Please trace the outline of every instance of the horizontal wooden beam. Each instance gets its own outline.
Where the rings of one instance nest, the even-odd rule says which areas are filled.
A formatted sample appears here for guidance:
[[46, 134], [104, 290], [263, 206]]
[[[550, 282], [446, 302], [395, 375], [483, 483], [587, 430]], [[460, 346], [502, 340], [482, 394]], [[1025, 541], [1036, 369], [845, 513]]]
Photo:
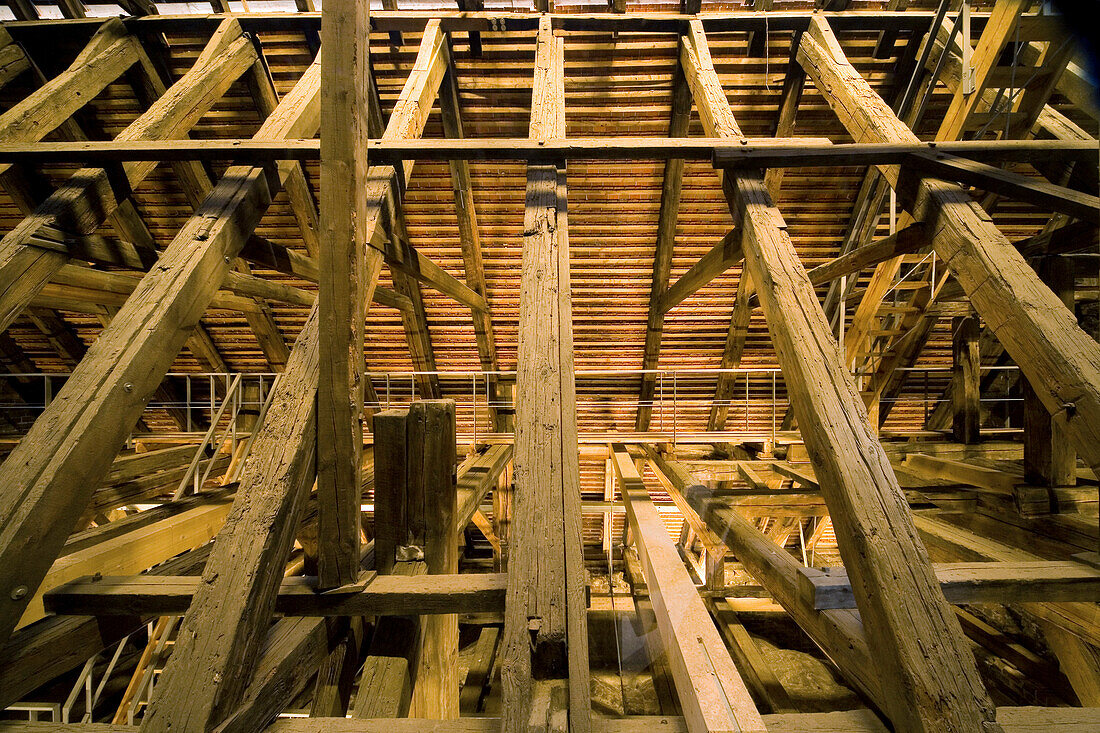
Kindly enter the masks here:
[[[1020, 162], [1081, 161], [1095, 166], [1095, 144], [1087, 141], [1034, 140], [959, 141], [927, 143], [832, 143], [824, 137], [752, 138], [739, 139], [700, 137], [626, 137], [551, 138], [541, 142], [527, 138], [374, 139], [367, 142], [372, 165], [394, 165], [403, 161], [481, 160], [556, 163], [566, 160], [659, 160], [676, 159], [709, 160], [721, 168], [817, 167], [883, 165], [900, 165], [915, 157], [936, 153], [984, 162]], [[210, 140], [99, 141], [71, 141], [0, 144], [0, 163], [46, 164], [79, 162], [99, 165], [124, 161], [231, 161], [243, 164], [261, 164], [276, 160], [316, 161], [321, 157], [319, 139], [293, 139], [270, 141], [234, 138]]]
[[[325, 592], [318, 592], [316, 578], [300, 576], [284, 579], [276, 601], [275, 612], [287, 616], [363, 616], [405, 614], [472, 613], [500, 611], [504, 608], [506, 577], [502, 574], [442, 574], [414, 576], [389, 575], [373, 576], [362, 582]], [[190, 576], [159, 577], [142, 575], [106, 577], [87, 576], [62, 585], [45, 594], [46, 610], [61, 615], [180, 615], [187, 611], [196, 588], [203, 582], [200, 577]]]
[[[940, 152], [935, 154], [926, 153], [910, 156], [903, 166], [903, 180], [906, 168], [918, 170], [929, 176], [945, 180], [959, 182], [988, 192], [1000, 194], [1010, 198], [1023, 201], [1095, 224], [1100, 223], [1100, 198], [1095, 196], [1051, 183], [1042, 178], [1030, 177], [994, 166]], [[1090, 143], [1095, 151], [1096, 143]]]
[[[937, 563], [932, 566], [947, 601], [954, 604], [986, 603], [1091, 602], [1100, 597], [1100, 569], [1087, 564], [1071, 561]], [[855, 608], [856, 604], [846, 572], [841, 568], [835, 568], [823, 573], [807, 572], [802, 575], [800, 585], [815, 610]]]
[[[400, 719], [386, 718], [363, 719], [314, 717], [278, 718], [265, 729], [270, 733], [498, 733], [501, 723], [499, 718], [465, 718], [444, 721], [409, 718]], [[1100, 724], [1100, 708], [999, 707], [996, 718], [1006, 733], [1031, 733], [1038, 730], [1057, 730], [1061, 733], [1093, 733]], [[822, 713], [786, 713], [761, 716], [768, 730], [786, 733], [887, 733], [887, 729], [872, 710], [863, 709]], [[664, 733], [689, 733], [684, 718], [676, 716], [626, 716], [619, 718], [593, 718], [592, 726], [593, 733], [641, 733], [658, 730]], [[59, 722], [0, 721], [0, 733], [133, 733], [135, 726], [94, 723], [64, 725]]]
[[[395, 31], [419, 32], [430, 20], [439, 19], [444, 32], [464, 31], [499, 32], [535, 31], [541, 18], [539, 13], [411, 11], [371, 11], [372, 30], [380, 32]], [[676, 13], [569, 13], [548, 15], [554, 31], [601, 31], [681, 34], [696, 16]], [[698, 18], [707, 32], [786, 32], [807, 30], [812, 13], [795, 11], [760, 13], [741, 11], [707, 14]], [[886, 30], [926, 32], [934, 18], [935, 12], [915, 10], [893, 12], [877, 10], [873, 12], [830, 12], [820, 13], [839, 31], [877, 31]], [[317, 32], [320, 28], [320, 13], [257, 12], [233, 15], [247, 32]], [[122, 18], [129, 28], [146, 33], [210, 32], [226, 16], [182, 14]], [[6, 23], [6, 27], [20, 43], [26, 36], [46, 34], [70, 29], [88, 35], [102, 20], [96, 19], [48, 20]], [[980, 33], [989, 13], [973, 12], [971, 21], [973, 32]]]
[[961, 461], [918, 453], [912, 453], [907, 455], [902, 464], [907, 470], [930, 479], [937, 479], [969, 485], [995, 493], [1012, 496], [1014, 487], [1026, 483], [1022, 475], [1017, 476], [1006, 472], [980, 466], [965, 461]]

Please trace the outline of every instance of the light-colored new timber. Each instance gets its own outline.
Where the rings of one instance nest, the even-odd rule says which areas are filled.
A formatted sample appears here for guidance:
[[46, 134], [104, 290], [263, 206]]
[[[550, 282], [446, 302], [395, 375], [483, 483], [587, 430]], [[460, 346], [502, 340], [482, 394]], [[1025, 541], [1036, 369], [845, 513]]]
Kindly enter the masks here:
[[693, 733], [725, 731], [764, 731], [764, 725], [745, 685], [683, 564], [636, 468], [624, 445], [613, 445], [612, 461], [644, 571], [648, 590], [676, 686], [677, 692], [689, 731]]

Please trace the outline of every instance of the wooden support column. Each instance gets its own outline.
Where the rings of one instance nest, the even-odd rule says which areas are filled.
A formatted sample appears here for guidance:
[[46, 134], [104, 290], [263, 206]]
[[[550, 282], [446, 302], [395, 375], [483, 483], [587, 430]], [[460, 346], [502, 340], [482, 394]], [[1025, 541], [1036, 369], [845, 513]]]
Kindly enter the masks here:
[[[957, 184], [906, 174], [897, 166], [884, 166], [879, 169], [897, 191], [901, 203], [932, 232], [932, 246], [958, 280], [979, 315], [1034, 385], [1043, 385], [1037, 396], [1050, 414], [1065, 416], [1066, 433], [1080, 454], [1094, 470], [1100, 469], [1100, 346], [1077, 325], [1075, 317], [1046, 286], [985, 214]], [[815, 15], [801, 43], [798, 59], [843, 123], [860, 142], [914, 143], [918, 140], [848, 62], [824, 18]]]
[[[453, 574], [458, 572], [458, 557], [456, 515], [457, 489], [455, 479], [456, 452], [455, 431], [455, 406], [453, 401], [420, 401], [412, 404], [409, 411], [408, 509], [422, 508], [423, 516], [418, 518], [411, 510], [405, 516], [412, 527], [423, 527], [423, 555], [428, 574]], [[456, 614], [436, 615], [422, 618], [422, 645], [410, 712], [413, 717], [433, 719], [457, 719], [459, 714], [458, 645], [458, 623]]]
[[[615, 444], [612, 448], [612, 461], [629, 520], [635, 534], [635, 540], [664, 648], [667, 652], [677, 692], [689, 731], [764, 731], [765, 727], [746, 686], [707, 611], [630, 456], [623, 445]], [[718, 684], [703, 684], [707, 680], [714, 680]]]
[[[514, 457], [516, 480], [502, 658], [503, 732], [559, 730], [568, 711], [568, 728], [574, 733], [586, 733], [590, 724], [588, 645], [580, 519], [579, 459], [576, 418], [565, 172], [554, 165], [528, 166], [521, 282]], [[565, 136], [563, 41], [553, 35], [549, 16], [540, 18], [535, 57], [530, 138], [543, 140]]]
[[[997, 730], [994, 708], [981, 681], [970, 650], [955, 617], [939, 589], [927, 555], [916, 534], [906, 501], [886, 456], [867, 419], [865, 409], [780, 215], [773, 205], [759, 174], [726, 172], [722, 180], [731, 212], [741, 225], [747, 267], [757, 288], [799, 425], [835, 525], [840, 550], [853, 582], [869, 642], [883, 658], [884, 710], [899, 731], [950, 731]], [[714, 68], [701, 23], [692, 21], [681, 58], [708, 136], [742, 138]], [[934, 648], [921, 641], [931, 637], [940, 641]]]
[[954, 317], [952, 324], [954, 390], [952, 394], [953, 404], [953, 434], [956, 441], [967, 444], [977, 443], [980, 439], [981, 408], [980, 401], [981, 360], [979, 351], [980, 321], [976, 316]]
[[369, 273], [379, 267], [379, 254], [363, 246], [366, 236], [368, 197], [366, 156], [369, 60], [369, 3], [364, 0], [334, 4], [324, 10], [322, 26], [321, 145], [320, 237], [318, 306], [322, 363], [318, 385], [318, 569], [321, 586], [328, 588], [354, 582], [359, 570], [361, 457], [363, 444], [364, 348], [367, 282], [377, 278]]
[[[458, 571], [455, 414], [453, 401], [416, 401], [406, 410], [388, 410], [375, 415], [376, 454], [375, 553], [378, 572], [409, 572], [408, 563], [424, 565], [413, 572], [454, 574]], [[443, 719], [458, 718], [457, 638], [457, 615], [426, 616], [411, 623], [419, 628], [420, 648], [411, 657], [419, 661], [407, 671], [414, 684], [409, 713], [412, 717]], [[393, 622], [408, 626], [409, 620], [402, 618]], [[381, 623], [375, 635], [384, 634]]]
[[[1077, 454], [1066, 432], [1067, 413], [1059, 412], [1052, 416], [1027, 378], [1022, 383], [1024, 399], [1024, 464], [1025, 480], [1035, 485], [1050, 486], [1076, 486]], [[1065, 257], [1049, 256], [1039, 258], [1036, 269], [1039, 275], [1071, 312], [1074, 308], [1075, 269], [1073, 260]]]
[[[233, 166], [226, 174], [161, 256], [157, 267], [148, 273], [106, 330], [99, 337], [56, 398], [0, 468], [0, 496], [0, 584], [0, 640], [7, 636], [109, 466], [192, 329], [206, 309], [241, 247], [264, 213], [280, 183], [273, 169]], [[260, 140], [313, 134], [310, 109], [315, 107], [318, 77], [307, 74], [256, 134]]]

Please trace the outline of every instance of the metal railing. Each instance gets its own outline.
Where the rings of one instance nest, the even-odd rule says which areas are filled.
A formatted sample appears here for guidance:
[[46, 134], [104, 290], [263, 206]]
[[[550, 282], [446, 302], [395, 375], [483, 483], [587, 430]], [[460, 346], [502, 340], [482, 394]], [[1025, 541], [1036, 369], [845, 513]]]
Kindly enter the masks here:
[[[633, 433], [634, 412], [640, 407], [650, 407], [652, 416], [648, 433], [659, 434], [662, 440], [672, 440], [705, 426], [713, 404], [728, 408], [727, 431], [775, 439], [789, 405], [785, 382], [778, 367], [743, 367], [731, 369], [580, 369], [575, 372], [578, 422], [586, 430]], [[265, 418], [277, 373], [176, 373], [167, 375], [183, 387], [180, 401], [149, 400], [145, 413], [176, 408], [185, 412], [197, 447], [195, 457], [175, 492], [177, 497], [198, 489], [210, 476], [215, 461], [202, 461], [226, 450], [233, 456], [244, 440], [245, 450], [233, 463], [228, 481], [234, 480], [256, 432], [242, 433], [238, 427], [242, 409], [258, 412], [257, 425]], [[476, 441], [495, 432], [491, 415], [496, 411], [514, 412], [515, 402], [508, 387], [514, 384], [516, 371], [393, 371], [367, 374], [377, 399], [365, 402], [365, 408], [373, 410], [402, 407], [422, 398], [424, 377], [434, 378], [447, 398], [455, 400], [460, 439]], [[916, 381], [911, 377], [904, 393], [885, 402], [919, 404], [926, 418], [941, 400], [940, 394], [951, 375], [951, 367], [907, 367], [902, 370], [923, 376], [916, 396]], [[36, 414], [45, 408], [68, 374], [0, 374], [1, 378], [40, 384], [44, 399], [39, 403], [0, 401], [0, 410], [24, 410]], [[729, 399], [715, 401], [715, 391], [721, 375], [734, 375], [737, 380]], [[652, 400], [640, 401], [637, 396], [644, 375], [655, 375], [655, 392]], [[986, 393], [982, 403], [1010, 403], [1020, 398]], [[200, 432], [192, 418], [201, 413], [209, 424]], [[987, 366], [982, 370], [1015, 370], [1016, 366]], [[246, 398], [246, 385], [256, 397]], [[494, 384], [505, 385], [505, 389], [494, 389]], [[629, 414], [630, 426], [623, 424]]]

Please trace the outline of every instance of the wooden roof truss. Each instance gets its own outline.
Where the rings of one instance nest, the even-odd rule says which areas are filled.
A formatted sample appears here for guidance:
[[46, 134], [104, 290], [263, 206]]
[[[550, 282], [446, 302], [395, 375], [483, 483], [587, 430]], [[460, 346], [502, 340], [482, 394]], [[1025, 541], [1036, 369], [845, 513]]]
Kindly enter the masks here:
[[[25, 313], [75, 367], [65, 386], [0, 467], [0, 642], [21, 678], [0, 680], [3, 703], [64, 670], [32, 658], [48, 643], [86, 660], [130, 632], [99, 626], [83, 614], [129, 613], [120, 626], [132, 631], [142, 619], [183, 614], [173, 649], [142, 719], [143, 731], [259, 731], [316, 677], [312, 721], [279, 720], [272, 730], [405, 730], [387, 715], [456, 719], [461, 704], [457, 687], [457, 612], [502, 612], [503, 715], [484, 730], [627, 730], [646, 721], [607, 721], [592, 717], [589, 686], [565, 162], [588, 154], [665, 160], [636, 431], [649, 428], [665, 313], [722, 272], [743, 263], [721, 366], [738, 366], [753, 309], [763, 310], [810, 464], [769, 463], [767, 470], [822, 498], [810, 536], [800, 514], [763, 513], [763, 533], [728, 500], [700, 485], [672, 452], [651, 443], [609, 445], [605, 501], [613, 502], [612, 472], [626, 508], [634, 573], [640, 573], [682, 714], [667, 725], [693, 731], [797, 729], [811, 719], [760, 714], [749, 690], [785, 710], [784, 695], [768, 674], [742, 674], [708, 613], [716, 615], [743, 668], [759, 656], [726, 607], [704, 603], [680, 554], [702, 543], [707, 585], [720, 590], [728, 549], [837, 666], [898, 731], [1021, 731], [1040, 714], [995, 707], [970, 650], [976, 621], [949, 604], [1023, 596], [1065, 656], [1094, 653], [1096, 568], [1083, 562], [1050, 563], [912, 512], [899, 472], [951, 474], [978, 492], [1014, 494], [1001, 473], [919, 454], [900, 463], [882, 445], [866, 405], [896, 389], [897, 369], [912, 362], [937, 319], [947, 272], [1034, 388], [1033, 404], [1100, 476], [1100, 348], [1024, 257], [1073, 248], [1071, 217], [1096, 231], [1097, 197], [994, 167], [1044, 156], [1082, 166], [1095, 151], [1045, 104], [1068, 57], [1053, 42], [1030, 60], [1043, 83], [1024, 91], [1007, 123], [981, 106], [1005, 84], [993, 61], [1023, 20], [1027, 3], [1003, 0], [989, 17], [975, 55], [977, 93], [957, 93], [937, 140], [954, 141], [975, 122], [1001, 139], [930, 149], [911, 130], [919, 114], [896, 113], [848, 61], [832, 24], [894, 33], [909, 17], [790, 13], [778, 20], [797, 33], [772, 140], [745, 137], [714, 66], [707, 35], [735, 29], [765, 35], [751, 14], [704, 17], [688, 2], [677, 17], [632, 16], [617, 2], [607, 16], [468, 13], [433, 17], [386, 8], [375, 29], [422, 32], [417, 58], [386, 124], [369, 63], [370, 4], [357, 0], [324, 8], [320, 55], [280, 100], [260, 49], [236, 15], [217, 16], [209, 42], [188, 71], [169, 85], [131, 29], [157, 22], [155, 2], [122, 2], [137, 19], [104, 21], [76, 62], [0, 117], [0, 181], [28, 216], [0, 241], [0, 330]], [[229, 497], [190, 497], [177, 524], [215, 542], [143, 575], [73, 581], [46, 597], [55, 618], [15, 631], [102, 481], [183, 346], [226, 369], [199, 320], [212, 304], [243, 312], [278, 380]], [[373, 450], [364, 452], [366, 314], [372, 301], [398, 308], [415, 368], [436, 371], [421, 287], [428, 284], [471, 310], [481, 368], [499, 369], [468, 160], [496, 155], [527, 163], [515, 415], [493, 410], [495, 433], [514, 432], [514, 447], [492, 444], [455, 466], [455, 414], [432, 374], [422, 375], [413, 407], [379, 413]], [[668, 140], [612, 144], [566, 138], [564, 41], [571, 28], [656, 29], [679, 37]], [[465, 144], [450, 31], [491, 32], [505, 24], [536, 35], [529, 138]], [[870, 165], [846, 252], [807, 272], [776, 205], [783, 169], [843, 157]], [[412, 245], [402, 197], [419, 159], [447, 159], [456, 206], [465, 282]], [[684, 160], [712, 159], [735, 228], [676, 283], [670, 277]], [[128, 194], [156, 168], [158, 155], [169, 161], [194, 214], [161, 252]], [[129, 71], [148, 106], [111, 144], [89, 143], [71, 118], [90, 98]], [[240, 79], [264, 121], [250, 141], [188, 146], [188, 131]], [[1045, 205], [1057, 215], [1050, 231], [1012, 246], [960, 184]], [[904, 258], [929, 248], [942, 264], [880, 334], [872, 324]], [[876, 266], [847, 336], [839, 343], [814, 288]], [[507, 574], [459, 575], [454, 538], [471, 520], [510, 554]], [[808, 84], [817, 89], [857, 144], [846, 146], [794, 137], [796, 110]], [[957, 400], [974, 417], [979, 377], [976, 320], [959, 324]], [[306, 254], [260, 239], [254, 230], [280, 190], [288, 197]], [[834, 531], [844, 574], [807, 569], [781, 548], [797, 533], [809, 548]], [[26, 162], [52, 153], [88, 164], [46, 196], [38, 196]], [[286, 559], [307, 524], [316, 528], [316, 578], [284, 578]], [[686, 522], [680, 549], [673, 543], [643, 479], [651, 469]], [[102, 316], [104, 331], [86, 350], [51, 310], [62, 306]], [[305, 324], [289, 348], [269, 310], [271, 300], [310, 307]], [[887, 237], [875, 239], [882, 200], [889, 189], [912, 218]], [[863, 388], [849, 371], [868, 339], [887, 343]], [[479, 512], [490, 490], [514, 505], [510, 535]], [[0, 37], [4, 82], [34, 66], [6, 34]], [[254, 277], [249, 262], [317, 282], [318, 294]], [[365, 542], [361, 532], [363, 486], [375, 481], [377, 538]], [[742, 460], [736, 469], [760, 495], [791, 493]], [[719, 379], [708, 426], [722, 429], [733, 379]], [[993, 560], [980, 569], [933, 566], [926, 544], [956, 558]], [[364, 616], [378, 616], [401, 648], [364, 640]], [[1098, 665], [1081, 663], [1066, 676], [1075, 692], [1095, 685]], [[421, 140], [438, 97], [446, 140]], [[320, 201], [314, 201], [302, 162], [321, 159]], [[875, 716], [848, 715], [840, 730], [883, 730]], [[515, 493], [494, 491], [514, 455]], [[961, 73], [949, 55], [938, 76], [949, 88]], [[1006, 145], [1007, 138], [1027, 139], [1038, 124], [1056, 139]], [[360, 694], [347, 722], [351, 680], [361, 665]], [[706, 140], [686, 138], [694, 106]], [[12, 2], [17, 18], [37, 18], [32, 2]], [[394, 292], [377, 287], [382, 263], [391, 268]], [[481, 730], [480, 723], [451, 721], [436, 730]], [[83, 266], [81, 261], [139, 270], [141, 276]], [[204, 157], [233, 162], [213, 178]], [[602, 545], [610, 550], [613, 512], [607, 508]], [[66, 17], [84, 18], [80, 2], [63, 2]], [[1064, 720], [1096, 725], [1095, 711]], [[916, 66], [921, 49], [911, 40], [907, 60]], [[139, 701], [129, 694], [117, 724]], [[118, 237], [97, 234], [109, 222]]]

